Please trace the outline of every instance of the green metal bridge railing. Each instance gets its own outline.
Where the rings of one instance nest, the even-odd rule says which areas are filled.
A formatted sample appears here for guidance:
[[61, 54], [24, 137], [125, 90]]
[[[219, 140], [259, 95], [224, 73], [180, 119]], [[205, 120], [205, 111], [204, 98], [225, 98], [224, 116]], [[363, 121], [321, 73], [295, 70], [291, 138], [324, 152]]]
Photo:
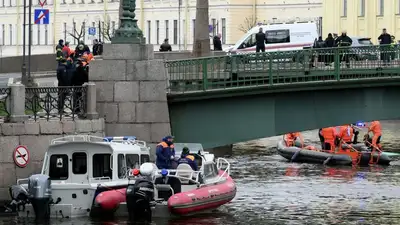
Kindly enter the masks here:
[[178, 93], [193, 92], [240, 87], [246, 87], [266, 85], [279, 85], [309, 82], [339, 81], [359, 79], [363, 79], [395, 77], [400, 77], [400, 46], [396, 45], [378, 46], [347, 47], [333, 48], [313, 48], [295, 51], [288, 51], [242, 54], [168, 61], [166, 63], [168, 74], [170, 93]]

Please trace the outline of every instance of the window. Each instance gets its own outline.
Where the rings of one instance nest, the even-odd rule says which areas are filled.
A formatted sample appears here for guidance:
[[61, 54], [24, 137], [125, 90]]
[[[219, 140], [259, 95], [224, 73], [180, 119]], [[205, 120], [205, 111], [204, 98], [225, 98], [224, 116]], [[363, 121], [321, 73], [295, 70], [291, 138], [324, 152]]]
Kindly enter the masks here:
[[378, 0], [378, 16], [383, 16], [384, 14], [384, 0]]
[[68, 39], [67, 38], [67, 23], [64, 23], [63, 26], [64, 40]]
[[112, 156], [111, 158], [111, 154], [94, 154], [92, 158], [93, 168], [93, 178], [110, 177], [108, 178], [112, 179], [112, 166], [110, 163]]
[[56, 155], [51, 155], [50, 160], [49, 172], [49, 176], [51, 180], [64, 180], [68, 179], [68, 173], [69, 169], [68, 164], [69, 163], [68, 156], [64, 154], [54, 154]]
[[212, 31], [213, 37], [216, 36], [216, 19], [212, 19]]
[[40, 39], [40, 34], [41, 36], [40, 31], [41, 25], [39, 24], [36, 25], [37, 29], [37, 45], [40, 45], [41, 44]]
[[75, 152], [77, 153], [73, 153], [72, 157], [72, 161], [73, 173], [76, 174], [86, 174], [87, 172], [87, 157], [86, 153], [82, 152]]
[[269, 44], [285, 43], [289, 43], [290, 41], [290, 31], [288, 30], [271, 30], [265, 32], [266, 34], [266, 43]]
[[365, 15], [365, 0], [360, 0], [360, 10], [359, 15], [360, 17], [364, 17]]
[[[73, 22], [73, 25], [72, 32], [70, 33], [75, 34], [76, 28], [76, 22]], [[76, 42], [76, 40], [75, 37], [73, 43], [74, 41], [74, 45], [78, 44]]]
[[361, 45], [373, 45], [373, 44], [370, 39], [371, 38], [360, 38], [362, 39], [358, 39], [358, 43]]
[[118, 178], [122, 179], [126, 177], [127, 173], [127, 169], [125, 160], [125, 156], [122, 154], [118, 154]]
[[175, 20], [173, 22], [173, 44], [177, 44], [178, 40], [178, 22], [179, 21]]
[[152, 43], [151, 42], [151, 21], [148, 20], [147, 23], [147, 32], [148, 44]]
[[9, 24], [9, 45], [13, 45], [13, 41], [12, 43], [13, 37], [13, 28], [12, 24]]
[[2, 40], [1, 45], [5, 45], [5, 26], [6, 25], [2, 24], [2, 35], [1, 42]]
[[222, 35], [221, 33], [222, 39], [222, 44], [226, 44], [226, 19], [224, 18], [223, 17], [221, 21], [222, 25], [222, 33], [221, 31]]
[[62, 0], [62, 3], [60, 4], [66, 4], [66, 0]]
[[194, 42], [195, 32], [196, 28], [195, 30], [195, 24], [196, 20], [194, 19], [192, 20], [193, 26], [193, 36], [192, 34], [193, 40], [193, 44]]
[[83, 31], [82, 40], [79, 41], [87, 42], [86, 41], [86, 37], [85, 39], [86, 33], [86, 22], [82, 22], [82, 26], [80, 30], [79, 31], [79, 32]]
[[156, 43], [159, 44], [159, 20], [156, 20]]
[[150, 162], [150, 156], [148, 155], [142, 155], [140, 156], [141, 160], [140, 158], [140, 164], [147, 163], [145, 162]]
[[5, 7], [5, 0], [2, 0], [2, 7]]
[[342, 8], [343, 6], [342, 11], [342, 17], [347, 17], [347, 0], [343, 0], [343, 3]]
[[137, 168], [141, 167], [140, 166], [139, 161], [139, 156], [136, 154], [127, 154], [126, 157], [126, 167], [130, 169]]
[[[43, 44], [48, 45], [48, 26], [46, 23], [45, 28], [45, 38], [44, 36], [45, 40], [45, 43]], [[65, 38], [64, 40], [66, 40]]]
[[169, 21], [167, 20], [165, 20], [165, 36], [166, 34], [165, 38], [168, 39], [169, 37]]
[[256, 45], [256, 34], [253, 34], [251, 35], [244, 40], [244, 42], [237, 48], [240, 49], [252, 47]]
[[114, 36], [116, 28], [116, 22], [115, 21], [111, 21], [111, 27], [112, 25], [111, 32], [112, 36]]
[[96, 26], [95, 22], [92, 22], [92, 27], [96, 27]]

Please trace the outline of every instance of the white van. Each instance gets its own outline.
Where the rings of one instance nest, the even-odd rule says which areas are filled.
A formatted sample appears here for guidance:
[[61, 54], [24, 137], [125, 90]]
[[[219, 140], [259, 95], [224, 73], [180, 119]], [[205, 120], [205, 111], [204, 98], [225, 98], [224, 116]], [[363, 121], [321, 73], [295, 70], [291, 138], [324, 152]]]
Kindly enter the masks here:
[[237, 53], [241, 54], [255, 52], [256, 50], [256, 33], [258, 33], [260, 26], [266, 34], [266, 51], [281, 51], [300, 50], [306, 47], [310, 47], [314, 45], [315, 38], [318, 38], [317, 24], [314, 22], [308, 22], [304, 23], [276, 24], [262, 25], [254, 27], [243, 36], [235, 45], [225, 50], [226, 52]]

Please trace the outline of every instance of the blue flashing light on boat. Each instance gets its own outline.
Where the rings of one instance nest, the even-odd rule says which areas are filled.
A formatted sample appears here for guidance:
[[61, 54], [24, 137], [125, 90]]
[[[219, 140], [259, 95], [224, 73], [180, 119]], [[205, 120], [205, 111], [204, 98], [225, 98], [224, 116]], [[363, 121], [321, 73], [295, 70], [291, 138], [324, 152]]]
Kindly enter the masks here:
[[136, 140], [138, 139], [134, 136], [122, 136], [118, 137], [105, 137], [102, 139], [106, 142], [117, 141], [125, 141], [132, 140]]
[[168, 175], [168, 171], [166, 169], [162, 169], [161, 172], [162, 177], [163, 176], [167, 176]]

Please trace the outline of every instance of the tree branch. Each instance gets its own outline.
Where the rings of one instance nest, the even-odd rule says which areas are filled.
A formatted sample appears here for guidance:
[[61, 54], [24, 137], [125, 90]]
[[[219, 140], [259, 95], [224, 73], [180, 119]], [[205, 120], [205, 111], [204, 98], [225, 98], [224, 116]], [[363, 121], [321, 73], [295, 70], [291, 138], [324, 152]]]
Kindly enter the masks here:
[[255, 17], [246, 17], [243, 23], [244, 24], [239, 25], [238, 29], [244, 33], [246, 33], [253, 28], [253, 27], [257, 25], [257, 18]]

